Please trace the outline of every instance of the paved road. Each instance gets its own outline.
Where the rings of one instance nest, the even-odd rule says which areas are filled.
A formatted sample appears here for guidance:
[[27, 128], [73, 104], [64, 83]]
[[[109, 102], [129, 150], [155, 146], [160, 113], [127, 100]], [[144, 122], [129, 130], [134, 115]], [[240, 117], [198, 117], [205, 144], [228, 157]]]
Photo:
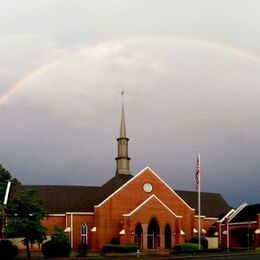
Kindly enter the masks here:
[[[145, 256], [137, 258], [135, 257], [117, 257], [112, 259], [116, 259], [119, 260], [136, 259], [134, 258], [142, 260], [140, 259], [146, 260], [150, 259], [163, 260], [169, 259], [174, 260], [184, 260], [193, 259], [198, 260], [202, 259], [213, 260], [223, 260], [221, 259], [228, 260], [255, 260], [259, 259], [260, 260], [260, 254], [234, 254], [231, 253], [227, 255], [225, 254], [203, 255], [204, 254], [199, 255], [183, 256], [151, 256]], [[111, 259], [113, 258], [107, 257], [107, 259]]]
[[206, 258], [206, 259], [213, 260], [218, 260], [223, 259], [230, 260], [228, 259], [232, 260], [230, 259], [235, 260], [246, 260], [251, 259], [249, 260], [254, 259], [252, 260], [260, 259], [260, 255], [247, 255], [243, 256], [235, 256], [215, 257]]
[[[223, 259], [228, 260], [255, 260], [259, 259], [260, 260], [260, 254], [239, 254], [241, 255], [235, 254], [226, 255], [224, 254], [217, 254], [213, 256], [208, 255], [204, 255], [188, 256], [175, 256], [159, 257], [157, 256], [151, 257], [151, 259], [156, 259], [160, 260], [171, 259], [179, 260], [192, 259], [200, 259], [215, 260], [219, 260]], [[148, 257], [149, 258], [150, 260], [150, 257]], [[139, 259], [141, 259], [140, 257]]]

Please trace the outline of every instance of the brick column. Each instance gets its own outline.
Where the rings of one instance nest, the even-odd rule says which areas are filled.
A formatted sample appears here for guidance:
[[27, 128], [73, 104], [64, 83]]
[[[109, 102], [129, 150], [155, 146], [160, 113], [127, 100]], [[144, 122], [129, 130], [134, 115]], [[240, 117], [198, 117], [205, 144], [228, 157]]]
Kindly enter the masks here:
[[160, 249], [164, 249], [165, 247], [165, 242], [164, 229], [160, 228]]
[[143, 234], [143, 249], [147, 249], [147, 234], [148, 224], [142, 224]]

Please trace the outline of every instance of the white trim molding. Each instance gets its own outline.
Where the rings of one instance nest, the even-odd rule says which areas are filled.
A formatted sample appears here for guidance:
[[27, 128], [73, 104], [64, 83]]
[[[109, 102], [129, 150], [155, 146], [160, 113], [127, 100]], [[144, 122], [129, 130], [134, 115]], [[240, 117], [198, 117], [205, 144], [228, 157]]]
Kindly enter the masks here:
[[141, 204], [128, 214], [123, 214], [123, 216], [127, 216], [128, 217], [132, 215], [133, 214], [147, 203], [152, 199], [154, 198], [163, 206], [174, 216], [177, 218], [182, 218], [182, 216], [180, 216], [176, 215], [173, 211], [160, 200], [157, 196], [153, 194], [154, 195], [152, 195], [147, 199], [143, 202]]
[[236, 210], [232, 209], [218, 222], [222, 223], [225, 219], [231, 217], [229, 216], [233, 216], [232, 215], [235, 211]]
[[148, 170], [158, 179], [176, 196], [182, 201], [184, 205], [185, 205], [191, 210], [195, 211], [195, 209], [191, 208], [174, 190], [164, 181], [151, 169], [151, 168], [147, 167], [138, 173], [132, 178], [123, 185], [109, 196], [99, 204], [94, 206], [95, 207], [99, 207], [101, 206], [117, 193], [130, 183], [137, 178], [147, 170]]
[[67, 212], [64, 214], [67, 214], [72, 215], [70, 214], [77, 215], [94, 215], [94, 212]]
[[211, 217], [205, 217], [205, 220], [212, 220], [217, 221], [218, 219], [219, 218]]
[[63, 217], [67, 215], [65, 214], [48, 214], [47, 218], [48, 217]]
[[246, 208], [247, 204], [248, 203], [244, 203], [238, 207], [233, 214], [229, 217], [228, 222], [228, 223], [240, 212], [244, 209], [245, 206]]
[[248, 221], [246, 222], [236, 222], [228, 223], [229, 226], [236, 225], [246, 225], [255, 224], [258, 222], [256, 221]]
[[[201, 215], [200, 218], [206, 218], [206, 216], [205, 215]], [[199, 215], [195, 215], [195, 218], [199, 218]]]

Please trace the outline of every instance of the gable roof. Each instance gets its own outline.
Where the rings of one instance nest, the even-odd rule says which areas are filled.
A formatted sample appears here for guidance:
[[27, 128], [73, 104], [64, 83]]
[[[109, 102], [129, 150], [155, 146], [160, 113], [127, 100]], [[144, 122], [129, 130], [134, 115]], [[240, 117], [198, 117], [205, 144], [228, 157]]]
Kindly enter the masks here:
[[108, 196], [116, 190], [126, 182], [134, 176], [130, 175], [116, 175], [108, 181], [101, 187], [91, 186], [74, 186], [52, 185], [12, 185], [10, 191], [10, 198], [17, 197], [22, 190], [29, 189], [34, 189], [37, 197], [42, 200], [44, 208], [51, 214], [63, 214], [66, 212], [94, 212], [94, 205], [98, 205], [100, 203]]
[[242, 222], [255, 221], [257, 220], [257, 214], [260, 214], [260, 204], [255, 204], [253, 205], [246, 205], [235, 217], [230, 220], [230, 223]]
[[111, 198], [116, 193], [127, 185], [132, 181], [137, 178], [145, 172], [148, 172], [154, 176], [158, 179], [174, 194], [191, 210], [195, 210], [189, 206], [172, 188], [163, 180], [150, 168], [148, 167], [146, 167], [130, 179], [125, 183], [118, 189], [104, 200], [98, 205], [95, 207], [99, 207]]
[[[224, 199], [221, 194], [217, 193], [201, 192], [201, 214], [206, 216], [209, 217], [214, 217], [219, 218], [221, 214], [229, 212], [231, 208], [230, 207]], [[179, 196], [183, 198], [183, 200], [187, 203], [192, 207], [196, 209], [195, 213], [198, 214], [198, 209], [197, 211], [198, 205], [198, 193], [194, 191], [192, 191], [175, 190], [175, 191]]]
[[99, 203], [100, 197], [99, 192], [99, 187], [75, 186], [69, 186], [47, 185], [11, 185], [10, 198], [17, 197], [21, 191], [27, 189], [31, 189], [35, 190], [35, 194], [43, 203], [43, 207], [51, 214], [58, 214], [68, 212], [93, 212], [93, 204]]
[[[43, 205], [50, 214], [63, 214], [66, 212], [93, 212], [95, 206], [100, 204], [129, 181], [137, 176], [129, 175], [117, 174], [100, 187], [86, 186], [73, 186], [51, 185], [12, 185], [10, 191], [10, 198], [17, 197], [20, 192], [25, 189], [32, 189], [36, 190], [36, 196], [43, 201]], [[201, 192], [201, 214], [210, 217], [219, 217], [220, 214], [228, 212], [231, 209], [221, 195], [216, 193]], [[175, 193], [186, 203], [192, 208], [197, 208], [197, 192], [178, 190], [174, 190]], [[155, 173], [151, 169], [151, 173]]]

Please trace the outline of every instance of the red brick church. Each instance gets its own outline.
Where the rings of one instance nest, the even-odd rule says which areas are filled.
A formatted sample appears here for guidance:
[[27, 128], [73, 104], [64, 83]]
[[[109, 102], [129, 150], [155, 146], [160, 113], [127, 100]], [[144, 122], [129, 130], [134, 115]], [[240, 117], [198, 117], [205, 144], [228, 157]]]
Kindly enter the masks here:
[[[100, 250], [104, 244], [110, 243], [111, 239], [118, 238], [121, 244], [128, 243], [137, 243], [141, 249], [157, 249], [172, 248], [175, 244], [187, 241], [198, 233], [198, 217], [196, 212], [197, 204], [197, 192], [174, 190], [166, 183], [154, 171], [147, 167], [135, 175], [130, 174], [130, 159], [128, 155], [128, 139], [126, 133], [124, 107], [122, 107], [120, 130], [120, 135], [118, 139], [118, 154], [116, 160], [116, 173], [113, 177], [100, 187], [87, 186], [19, 185], [13, 186], [7, 191], [9, 199], [17, 195], [23, 189], [31, 188], [36, 190], [36, 195], [43, 200], [44, 206], [49, 213], [48, 218], [44, 219], [43, 223], [47, 228], [50, 235], [54, 225], [62, 227], [69, 236], [72, 249], [77, 247], [81, 242], [88, 244], [91, 250]], [[212, 225], [219, 220], [219, 215], [229, 213], [230, 207], [219, 193], [201, 193], [201, 214], [201, 234], [208, 236]]]

